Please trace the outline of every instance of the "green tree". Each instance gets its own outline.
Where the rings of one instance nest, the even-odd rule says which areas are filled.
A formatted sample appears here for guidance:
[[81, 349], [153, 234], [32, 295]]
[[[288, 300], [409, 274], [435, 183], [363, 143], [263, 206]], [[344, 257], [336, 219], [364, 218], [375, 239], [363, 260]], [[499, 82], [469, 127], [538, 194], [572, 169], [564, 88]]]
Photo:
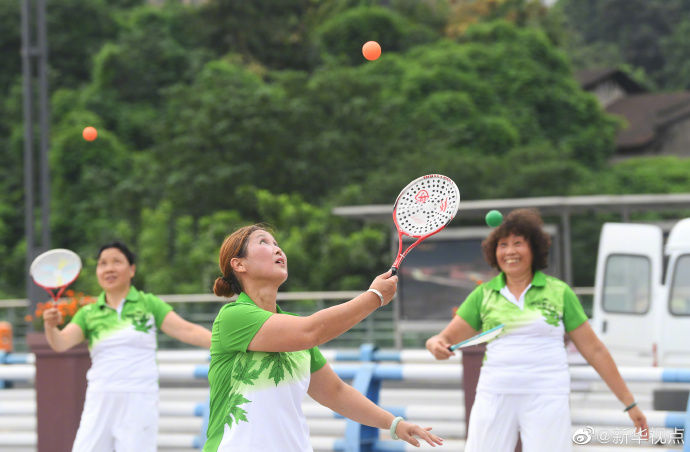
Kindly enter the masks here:
[[0, 2], [0, 52], [3, 56], [3, 64], [0, 70], [0, 93], [8, 93], [10, 86], [17, 78], [21, 72], [21, 33], [20, 26], [21, 22], [20, 15], [21, 2]]
[[102, 47], [95, 58], [94, 71], [94, 82], [97, 89], [103, 93], [116, 92], [118, 101], [154, 104], [161, 100], [161, 91], [170, 85], [191, 79], [192, 62], [196, 52], [187, 48], [179, 41], [180, 37], [175, 35], [175, 18], [186, 10], [177, 8], [142, 7], [130, 11], [123, 20], [118, 38]]
[[[604, 115], [594, 98], [582, 92], [572, 78], [567, 62], [540, 32], [532, 29], [521, 29], [503, 22], [475, 26], [468, 30], [461, 44], [446, 42], [415, 48], [399, 62], [394, 60], [385, 66], [372, 66], [372, 72], [389, 75], [387, 82], [380, 84], [386, 92], [380, 95], [386, 101], [396, 98], [393, 113], [384, 115], [388, 123], [396, 124], [385, 139], [394, 144], [385, 174], [374, 172], [367, 174], [366, 185], [372, 193], [383, 193], [390, 199], [400, 188], [400, 179], [407, 180], [424, 171], [443, 172], [460, 181], [471, 198], [544, 194], [544, 187], [551, 187], [562, 194], [578, 184], [577, 176], [584, 171], [602, 168], [613, 151], [613, 140], [617, 123]], [[541, 183], [524, 183], [523, 176]]]
[[[540, 1], [536, 0], [458, 0], [451, 2], [450, 15], [446, 29], [446, 34], [451, 37], [458, 37], [463, 35], [470, 26], [479, 23], [500, 20], [506, 20], [518, 26], [535, 26], [540, 27], [549, 24], [548, 8]], [[550, 26], [544, 28], [551, 31]]]
[[624, 194], [647, 193], [680, 193], [687, 192], [690, 182], [690, 160], [674, 156], [665, 156], [663, 157], [647, 157], [631, 158], [615, 164], [606, 170], [605, 174], [595, 173], [590, 181], [581, 185], [578, 192], [589, 194], [601, 193]]
[[[690, 4], [684, 0], [653, 1], [639, 0], [560, 0], [554, 10], [564, 15], [573, 37], [573, 43], [569, 46], [579, 68], [601, 67], [602, 63], [608, 62], [607, 66], [617, 66], [622, 61], [636, 68], [641, 68], [661, 87], [667, 87], [667, 74], [664, 69], [667, 63], [668, 49], [665, 53], [663, 43], [667, 39], [690, 12]], [[602, 59], [609, 56], [614, 60]]]
[[81, 95], [82, 105], [100, 116], [108, 128], [118, 134], [122, 142], [137, 150], [146, 149], [155, 143], [154, 124], [159, 114], [164, 93], [171, 85], [190, 82], [205, 62], [211, 58], [210, 51], [199, 46], [188, 27], [198, 19], [194, 9], [169, 2], [163, 7], [146, 6], [132, 9], [125, 14], [121, 14], [120, 29], [117, 39], [105, 43], [94, 57], [93, 72], [93, 82]]
[[[174, 253], [173, 218], [172, 204], [166, 201], [154, 209], [144, 208], [142, 212], [142, 221], [137, 243], [139, 262], [138, 269], [140, 274], [139, 281], [143, 281], [142, 285], [146, 291], [156, 293], [174, 293], [176, 284], [190, 277], [176, 271], [177, 269], [171, 264]], [[179, 275], [172, 279], [171, 274]]]
[[440, 37], [427, 27], [413, 23], [390, 9], [379, 7], [367, 7], [363, 6], [348, 10], [331, 18], [314, 30], [314, 39], [321, 52], [322, 58], [332, 64], [336, 62], [353, 65], [362, 61], [361, 48], [364, 42], [372, 40], [379, 42], [382, 46], [385, 52], [400, 52], [417, 45], [430, 42]]
[[249, 2], [242, 0], [210, 0], [200, 7], [199, 13], [203, 27], [199, 29], [207, 48], [211, 49], [217, 55], [232, 53], [241, 54], [248, 62], [255, 62], [268, 67], [278, 69], [304, 69], [313, 66], [314, 55], [308, 39], [308, 14], [311, 8], [320, 3], [309, 0], [285, 0], [278, 2], [271, 0], [257, 0]]
[[[171, 1], [157, 6], [144, 1], [68, 0], [49, 4], [51, 51], [53, 211], [53, 242], [77, 250], [84, 258], [86, 268], [78, 289], [96, 290], [92, 254], [103, 241], [121, 238], [143, 254], [137, 283], [144, 290], [163, 292], [207, 292], [218, 274], [217, 252], [224, 237], [238, 226], [260, 220], [272, 223], [290, 261], [289, 290], [361, 288], [389, 265], [388, 229], [359, 225], [331, 216], [330, 206], [346, 203], [390, 203], [405, 183], [423, 173], [440, 172], [458, 181], [464, 199], [579, 193], [587, 180], [603, 191], [671, 189], [685, 183], [680, 173], [646, 171], [643, 164], [628, 169], [639, 177], [630, 183], [617, 165], [606, 174], [618, 123], [604, 114], [593, 96], [582, 92], [573, 78], [567, 56], [557, 48], [560, 16], [544, 17], [533, 1], [358, 0], [255, 2], [213, 0], [194, 7]], [[18, 57], [0, 68], [0, 82], [5, 95], [0, 103], [0, 150], [4, 158], [0, 174], [0, 248], [6, 257], [0, 265], [0, 293], [23, 293], [22, 93]], [[455, 39], [439, 38], [448, 33], [447, 14], [460, 4], [499, 6], [473, 19]], [[17, 4], [0, 7], [0, 48], [17, 47]], [[680, 31], [662, 43], [667, 60], [683, 61]], [[384, 51], [379, 61], [367, 62], [360, 55], [363, 41], [380, 40]], [[99, 128], [99, 139], [85, 142], [80, 133], [87, 124]], [[599, 11], [598, 2], [583, 2], [576, 11]], [[620, 49], [617, 39], [608, 38], [591, 42]], [[86, 27], [73, 25], [85, 17], [92, 19]], [[667, 11], [658, 3], [648, 11]], [[612, 24], [621, 18], [602, 18]]]
[[115, 19], [116, 12], [112, 6], [104, 0], [63, 0], [48, 3], [46, 7], [50, 73], [50, 85], [51, 89], [58, 87], [77, 87], [89, 81], [91, 76], [91, 64], [93, 56], [97, 53], [103, 44], [117, 35], [118, 29]]
[[359, 228], [331, 215], [329, 206], [317, 207], [306, 202], [296, 195], [275, 195], [263, 189], [254, 193], [259, 218], [275, 228], [277, 240], [287, 256], [290, 275], [286, 288], [290, 290], [335, 290], [358, 289], [365, 287], [374, 276], [386, 270], [391, 263], [387, 261], [389, 256], [386, 230], [376, 226], [367, 226]]
[[294, 142], [289, 127], [290, 112], [286, 107], [284, 96], [279, 87], [267, 84], [258, 76], [242, 66], [226, 61], [214, 61], [205, 67], [191, 86], [179, 85], [170, 91], [170, 95], [160, 126], [160, 141], [151, 151], [158, 163], [156, 183], [162, 185], [165, 195], [174, 202], [177, 210], [199, 217], [215, 210], [232, 209], [235, 202], [233, 194], [235, 187], [248, 184], [283, 187], [284, 176], [281, 172], [290, 168], [284, 164], [290, 155], [289, 150]]
[[662, 69], [666, 87], [679, 90], [685, 90], [690, 88], [690, 45], [687, 38], [690, 32], [690, 20], [685, 19], [675, 27], [673, 31], [666, 37], [662, 40], [661, 47], [663, 52], [663, 56], [666, 63]]
[[[58, 242], [67, 247], [79, 247], [85, 244], [93, 245], [110, 238], [114, 225], [126, 218], [127, 207], [122, 198], [121, 182], [131, 169], [131, 162], [128, 158], [127, 151], [115, 136], [106, 129], [99, 126], [101, 121], [91, 113], [82, 111], [73, 111], [62, 119], [61, 123], [54, 127], [50, 156], [52, 195], [52, 231]], [[99, 130], [98, 140], [91, 142], [85, 141], [81, 135], [83, 124], [94, 124]]]

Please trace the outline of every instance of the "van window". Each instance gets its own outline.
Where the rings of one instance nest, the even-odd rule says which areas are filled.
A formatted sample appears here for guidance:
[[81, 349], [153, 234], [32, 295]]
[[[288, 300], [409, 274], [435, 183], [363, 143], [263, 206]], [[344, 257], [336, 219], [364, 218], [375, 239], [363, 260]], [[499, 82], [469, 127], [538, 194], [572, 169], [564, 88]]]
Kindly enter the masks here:
[[690, 255], [682, 255], [677, 259], [673, 273], [673, 280], [670, 288], [669, 309], [672, 314], [677, 315], [682, 315], [686, 316], [690, 315]]
[[602, 308], [608, 312], [638, 314], [642, 314], [648, 311], [651, 301], [651, 265], [649, 260], [646, 256], [624, 255], [611, 254], [606, 260], [604, 283], [602, 298]]

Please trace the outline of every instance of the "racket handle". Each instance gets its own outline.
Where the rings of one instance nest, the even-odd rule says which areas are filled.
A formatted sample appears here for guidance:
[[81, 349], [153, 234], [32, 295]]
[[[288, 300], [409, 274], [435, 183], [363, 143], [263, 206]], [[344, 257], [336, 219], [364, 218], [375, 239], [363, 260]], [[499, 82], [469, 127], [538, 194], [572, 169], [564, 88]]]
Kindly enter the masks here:
[[397, 275], [398, 271], [398, 268], [394, 266], [392, 267], [391, 268], [391, 276], [393, 276]]

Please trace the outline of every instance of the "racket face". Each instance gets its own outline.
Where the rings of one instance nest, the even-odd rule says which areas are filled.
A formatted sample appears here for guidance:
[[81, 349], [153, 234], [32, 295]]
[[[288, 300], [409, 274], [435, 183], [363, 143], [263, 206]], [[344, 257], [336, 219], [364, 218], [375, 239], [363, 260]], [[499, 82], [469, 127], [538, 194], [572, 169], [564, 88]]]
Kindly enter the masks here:
[[437, 174], [430, 174], [414, 180], [401, 191], [396, 200], [393, 213], [394, 221], [399, 231], [411, 237], [418, 238], [429, 235], [440, 230], [453, 219], [459, 207], [460, 195], [457, 185], [448, 177]]
[[499, 335], [503, 331], [504, 325], [502, 324], [497, 326], [479, 334], [471, 338], [459, 343], [452, 346], [449, 348], [453, 351], [458, 349], [472, 346], [487, 342]]
[[34, 259], [30, 267], [30, 274], [37, 285], [49, 289], [57, 289], [71, 284], [78, 276], [82, 267], [82, 262], [78, 255], [72, 251], [67, 249], [54, 249], [43, 253]]

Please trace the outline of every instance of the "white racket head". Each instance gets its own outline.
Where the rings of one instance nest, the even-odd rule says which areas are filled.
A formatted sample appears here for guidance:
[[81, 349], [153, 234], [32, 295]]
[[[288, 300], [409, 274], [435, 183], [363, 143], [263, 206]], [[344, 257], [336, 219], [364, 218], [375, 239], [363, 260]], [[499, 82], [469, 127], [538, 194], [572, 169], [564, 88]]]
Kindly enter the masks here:
[[82, 263], [80, 257], [72, 251], [67, 249], [53, 249], [43, 253], [35, 258], [30, 267], [30, 274], [36, 284], [47, 289], [56, 289], [67, 286], [73, 282], [78, 276], [82, 268]]
[[457, 344], [451, 346], [448, 348], [452, 351], [456, 350], [460, 348], [464, 348], [476, 345], [487, 342], [493, 339], [501, 333], [504, 329], [504, 325], [500, 323], [500, 325], [483, 332]]
[[419, 238], [436, 232], [446, 226], [454, 217], [458, 210], [460, 202], [460, 193], [456, 184], [449, 177], [438, 174], [429, 174], [416, 179], [407, 185], [399, 194], [394, 205], [393, 215], [394, 221], [398, 230], [411, 237]]

